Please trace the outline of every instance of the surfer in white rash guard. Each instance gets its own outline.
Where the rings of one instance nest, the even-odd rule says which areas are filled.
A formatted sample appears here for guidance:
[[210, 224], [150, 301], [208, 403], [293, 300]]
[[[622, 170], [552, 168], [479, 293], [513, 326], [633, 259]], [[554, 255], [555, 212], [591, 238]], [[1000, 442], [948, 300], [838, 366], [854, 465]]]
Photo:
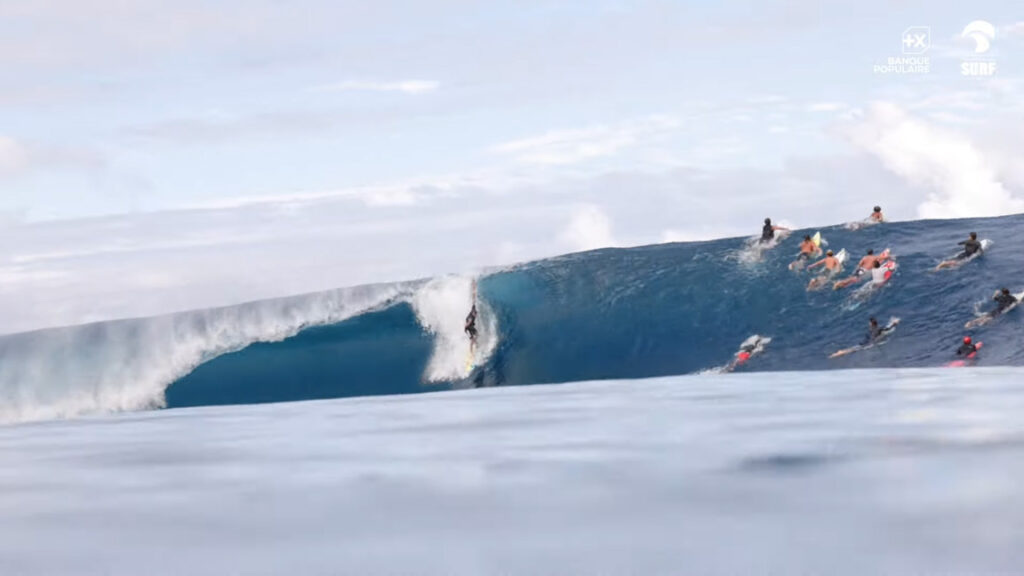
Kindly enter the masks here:
[[876, 259], [871, 270], [872, 280], [873, 284], [881, 284], [887, 281], [886, 273], [889, 271], [882, 267], [882, 263]]

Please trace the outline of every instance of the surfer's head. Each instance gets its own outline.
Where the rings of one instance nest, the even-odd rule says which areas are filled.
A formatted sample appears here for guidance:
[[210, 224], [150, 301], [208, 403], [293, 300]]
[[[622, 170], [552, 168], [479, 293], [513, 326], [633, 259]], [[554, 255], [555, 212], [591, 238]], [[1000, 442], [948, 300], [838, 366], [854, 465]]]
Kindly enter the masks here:
[[771, 219], [769, 218], [765, 218], [764, 221], [764, 223], [770, 225], [771, 223]]
[[976, 240], [977, 238], [977, 234], [976, 232], [972, 232], [970, 233], [970, 237], [972, 240]]
[[1009, 289], [1007, 288], [1003, 288], [1002, 287], [1001, 292], [1003, 295], [1009, 295], [1010, 293]]
[[834, 254], [832, 250], [828, 250], [826, 254], [828, 256], [833, 256]]
[[972, 340], [970, 336], [965, 336], [963, 340], [964, 344], [971, 344], [972, 342]]
[[804, 235], [804, 239], [805, 241], [809, 241], [811, 240], [811, 236], [809, 235]]
[[874, 254], [873, 249], [868, 249], [867, 251], [867, 255], [872, 255]]

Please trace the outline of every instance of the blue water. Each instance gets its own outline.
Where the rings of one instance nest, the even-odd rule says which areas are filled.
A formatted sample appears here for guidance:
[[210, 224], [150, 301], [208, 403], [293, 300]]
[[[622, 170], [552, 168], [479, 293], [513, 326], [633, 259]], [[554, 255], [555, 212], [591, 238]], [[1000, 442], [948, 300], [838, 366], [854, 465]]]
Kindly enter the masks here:
[[[354, 288], [160, 317], [117, 321], [0, 337], [0, 421], [43, 419], [98, 411], [297, 400], [616, 378], [627, 379], [698, 372], [728, 363], [744, 338], [756, 333], [773, 338], [765, 353], [742, 367], [742, 371], [825, 370], [842, 368], [942, 366], [951, 361], [973, 311], [1003, 285], [1016, 292], [1024, 288], [1024, 215], [989, 219], [895, 223], [850, 232], [840, 226], [821, 228], [830, 248], [849, 250], [853, 264], [866, 250], [891, 248], [901, 266], [890, 283], [853, 310], [849, 306], [853, 290], [806, 292], [807, 276], [786, 269], [796, 252], [801, 230], [752, 265], [736, 258], [746, 238], [592, 251], [538, 261], [483, 276], [478, 283], [483, 320], [496, 323], [495, 348], [471, 374], [429, 380], [427, 364], [440, 354], [436, 334], [425, 329], [413, 303], [423, 300], [459, 325], [471, 302], [424, 295], [424, 282]], [[1021, 365], [1022, 308], [972, 334], [985, 344], [976, 365]], [[885, 345], [831, 361], [827, 354], [861, 342], [872, 314], [882, 321], [898, 316], [903, 321]], [[996, 243], [987, 254], [957, 270], [932, 272], [937, 262], [951, 255], [970, 230]], [[462, 357], [452, 356], [447, 364], [462, 366]], [[464, 339], [458, 327], [449, 338]]]
[[[997, 219], [917, 222], [878, 226], [852, 232], [839, 227], [821, 229], [831, 249], [846, 248], [852, 255], [849, 271], [866, 249], [891, 247], [901, 267], [891, 283], [854, 310], [843, 309], [854, 290], [806, 292], [807, 277], [787, 270], [798, 245], [799, 231], [755, 265], [739, 263], [734, 256], [744, 239], [601, 250], [538, 261], [483, 278], [479, 293], [496, 315], [500, 331], [498, 351], [470, 378], [474, 385], [513, 385], [613, 378], [632, 378], [689, 373], [728, 363], [741, 341], [755, 332], [774, 338], [765, 355], [753, 359], [746, 370], [817, 370], [841, 368], [937, 366], [950, 361], [975, 307], [1005, 283], [1017, 292], [1024, 284], [1024, 254], [1016, 248], [1024, 242], [1024, 218], [1017, 216]], [[406, 305], [395, 309], [304, 332], [283, 343], [255, 345], [204, 364], [169, 388], [168, 401], [171, 406], [407, 392], [423, 389], [419, 377], [430, 353], [429, 340]], [[976, 333], [985, 344], [977, 365], [1024, 365], [1019, 344], [1022, 327], [1020, 313], [1014, 313]], [[860, 342], [872, 314], [883, 322], [894, 315], [903, 321], [887, 344], [833, 361], [827, 354]], [[959, 270], [931, 272], [937, 262], [956, 252], [956, 246], [971, 230], [996, 243], [989, 253]]]
[[1019, 574], [1024, 563], [1024, 419], [1024, 395], [1019, 367], [969, 370], [906, 369], [706, 375], [465, 390], [430, 394], [165, 410], [0, 427], [0, 574], [280, 575], [700, 574], [956, 575]]

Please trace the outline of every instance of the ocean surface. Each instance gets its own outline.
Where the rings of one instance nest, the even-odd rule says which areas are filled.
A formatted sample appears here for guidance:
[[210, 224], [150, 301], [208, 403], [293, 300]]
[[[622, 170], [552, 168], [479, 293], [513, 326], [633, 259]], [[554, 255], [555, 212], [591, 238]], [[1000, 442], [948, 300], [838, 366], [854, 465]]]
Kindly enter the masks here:
[[[751, 251], [745, 238], [600, 250], [563, 256], [484, 273], [351, 288], [149, 318], [129, 319], [0, 336], [0, 424], [154, 408], [257, 403], [603, 379], [630, 379], [701, 372], [728, 364], [742, 341], [754, 333], [772, 338], [770, 345], [740, 371], [817, 371], [854, 368], [945, 366], [966, 333], [985, 343], [973, 366], [1018, 366], [1023, 363], [1024, 307], [976, 331], [964, 331], [963, 324], [985, 310], [994, 291], [1005, 285], [1016, 293], [1024, 289], [1024, 215], [989, 219], [930, 221], [885, 224], [854, 231], [837, 225], [820, 229], [831, 250], [847, 249], [854, 263], [868, 249], [891, 249], [900, 265], [891, 281], [881, 289], [858, 298], [855, 286], [842, 291], [806, 291], [809, 273], [789, 271], [801, 235], [819, 230], [798, 231], [770, 251]], [[902, 322], [884, 345], [834, 360], [827, 355], [862, 341], [872, 314], [883, 323], [896, 316]], [[970, 230], [995, 243], [985, 255], [957, 269], [935, 272], [936, 263], [956, 253]], [[473, 280], [478, 279], [481, 341], [473, 358], [462, 325], [471, 305]]]
[[7, 575], [222, 574], [384, 575], [597, 574], [1021, 574], [1024, 566], [1024, 387], [1020, 367], [963, 369], [886, 369], [745, 373], [510, 387], [285, 403], [198, 407], [116, 414], [0, 427], [0, 573]]

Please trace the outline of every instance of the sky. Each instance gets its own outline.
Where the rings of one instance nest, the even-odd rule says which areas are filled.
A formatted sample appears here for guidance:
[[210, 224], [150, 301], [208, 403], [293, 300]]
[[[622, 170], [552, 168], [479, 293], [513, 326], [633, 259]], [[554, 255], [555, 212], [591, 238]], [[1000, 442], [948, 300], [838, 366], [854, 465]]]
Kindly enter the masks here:
[[[5, 0], [0, 3], [0, 333], [219, 305], [345, 286], [478, 270], [577, 250], [755, 234], [764, 217], [805, 228], [863, 218], [878, 203], [893, 220], [994, 215], [1024, 212], [1024, 11], [1014, 2], [940, 3], [910, 0], [881, 2], [593, 0], [581, 1], [335, 1]], [[892, 58], [928, 58], [927, 73], [878, 72]], [[961, 67], [993, 65], [991, 76], [964, 76]]]

